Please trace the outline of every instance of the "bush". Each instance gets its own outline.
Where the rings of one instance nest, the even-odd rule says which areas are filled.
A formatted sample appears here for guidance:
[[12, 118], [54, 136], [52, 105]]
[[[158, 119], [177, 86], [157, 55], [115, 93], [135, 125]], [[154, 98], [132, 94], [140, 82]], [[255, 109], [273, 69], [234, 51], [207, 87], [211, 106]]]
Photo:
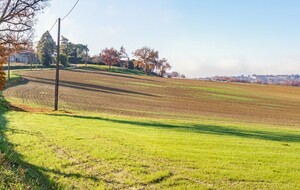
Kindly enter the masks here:
[[83, 64], [84, 62], [81, 57], [76, 57], [78, 58], [74, 57], [68, 57], [68, 62], [74, 64]]
[[60, 57], [60, 62], [65, 68], [68, 64], [68, 59], [67, 55], [63, 54], [61, 54]]
[[128, 69], [134, 69], [134, 65], [133, 61], [129, 61], [128, 64]]

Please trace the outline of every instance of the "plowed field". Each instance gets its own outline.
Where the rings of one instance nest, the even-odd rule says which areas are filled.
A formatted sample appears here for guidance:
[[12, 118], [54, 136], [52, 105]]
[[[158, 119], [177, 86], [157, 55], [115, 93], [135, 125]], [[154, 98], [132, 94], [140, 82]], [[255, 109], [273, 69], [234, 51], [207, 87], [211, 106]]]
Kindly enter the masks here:
[[[103, 71], [63, 70], [60, 73], [60, 109], [68, 111], [81, 110], [102, 113], [147, 117], [192, 119], [204, 116], [234, 119], [246, 121], [299, 126], [300, 122], [300, 88], [292, 87], [265, 85], [222, 83], [210, 82], [191, 80], [168, 79], [153, 77], [120, 74]], [[18, 107], [23, 107], [27, 105], [51, 110], [53, 106], [54, 84], [55, 70], [45, 70], [43, 71], [20, 71], [16, 73], [22, 76], [22, 84], [9, 88], [4, 91], [4, 96], [8, 99], [14, 100]]]

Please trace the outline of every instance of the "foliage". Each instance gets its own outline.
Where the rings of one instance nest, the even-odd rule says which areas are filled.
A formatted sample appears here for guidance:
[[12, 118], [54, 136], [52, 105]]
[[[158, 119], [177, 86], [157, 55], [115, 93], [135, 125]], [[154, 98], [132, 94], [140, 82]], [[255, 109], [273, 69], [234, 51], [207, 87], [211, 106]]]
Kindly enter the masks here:
[[83, 59], [80, 57], [75, 57], [69, 56], [68, 58], [68, 62], [74, 64], [78, 64], [83, 63]]
[[75, 57], [75, 53], [77, 58], [76, 50], [75, 45], [74, 43], [73, 45], [73, 43], [68, 40], [70, 39], [68, 39], [63, 36], [61, 36], [61, 52], [66, 55], [69, 56], [74, 55]]
[[88, 45], [79, 44], [75, 44], [65, 37], [63, 36], [61, 36], [62, 40], [61, 41], [61, 49], [62, 53], [68, 56], [68, 57], [72, 57], [77, 58], [77, 57], [86, 58], [87, 54], [89, 50], [87, 46]]
[[120, 52], [113, 48], [107, 49], [109, 48], [104, 48], [106, 49], [102, 50], [101, 54], [101, 58], [104, 63], [109, 66], [109, 70], [110, 69], [112, 65], [118, 64], [120, 62], [120, 58], [121, 54]]
[[32, 28], [35, 23], [36, 13], [44, 8], [49, 0], [28, 0], [24, 1], [18, 0], [1, 0], [0, 3], [0, 64], [0, 91], [4, 86], [4, 73], [2, 67], [3, 63], [5, 62], [12, 51], [10, 50], [17, 51], [23, 46], [31, 45], [30, 41], [33, 35], [33, 28]]
[[127, 68], [130, 69], [134, 69], [134, 61], [130, 60], [132, 61], [128, 61], [127, 64]]
[[87, 45], [79, 44], [74, 45], [76, 46], [77, 54], [77, 56], [82, 58], [86, 58], [86, 57], [88, 53], [89, 49]]
[[32, 28], [35, 23], [36, 13], [44, 8], [49, 0], [28, 0], [24, 1], [18, 0], [2, 0], [0, 3], [0, 45], [5, 45], [9, 44], [14, 45], [27, 44], [31, 38], [33, 33], [33, 28]]
[[159, 52], [155, 50], [148, 47], [143, 47], [139, 49], [138, 49], [133, 53], [134, 55], [137, 59], [134, 63], [135, 67], [139, 69], [140, 68], [141, 68], [147, 73], [153, 72], [156, 68], [157, 71], [159, 71], [159, 75], [163, 77], [166, 72], [166, 70], [171, 69], [171, 67], [167, 60], [168, 59], [162, 58], [164, 59], [159, 59]]
[[3, 65], [5, 62], [7, 57], [5, 53], [5, 49], [3, 45], [2, 47], [0, 44], [0, 90], [4, 88], [5, 82], [5, 73], [3, 69]]
[[65, 68], [68, 64], [68, 59], [67, 55], [63, 54], [60, 54], [60, 62]]
[[54, 52], [55, 52], [55, 43], [49, 31], [46, 31], [42, 36], [39, 42], [38, 43], [37, 48], [37, 52], [38, 58], [41, 64], [45, 66], [50, 66], [50, 64], [52, 64]]
[[137, 66], [143, 68], [146, 74], [153, 71], [155, 67], [155, 62], [156, 64], [158, 57], [159, 59], [159, 52], [153, 49], [151, 49], [148, 47], [143, 47], [141, 48], [134, 51], [136, 52], [133, 52], [134, 56], [139, 60], [136, 63]]

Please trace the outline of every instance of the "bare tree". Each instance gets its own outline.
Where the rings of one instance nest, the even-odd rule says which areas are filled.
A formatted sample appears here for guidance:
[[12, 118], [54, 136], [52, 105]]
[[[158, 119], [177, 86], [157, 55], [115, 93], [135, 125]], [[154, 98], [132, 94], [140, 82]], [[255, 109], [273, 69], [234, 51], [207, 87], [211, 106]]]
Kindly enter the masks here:
[[171, 69], [171, 65], [167, 62], [167, 59], [163, 58], [165, 59], [162, 59], [158, 62], [160, 62], [160, 67], [161, 65], [159, 75], [162, 77], [165, 75], [166, 71]]
[[6, 61], [10, 53], [13, 51], [19, 50], [23, 46], [29, 45], [33, 35], [34, 30], [33, 29], [36, 20], [36, 16], [37, 12], [43, 10], [48, 4], [49, 0], [1, 0], [0, 3], [0, 89], [2, 89], [4, 85], [4, 74], [2, 66]]
[[130, 58], [126, 51], [126, 50], [123, 45], [120, 49], [120, 53], [121, 57], [119, 58], [123, 58], [126, 59], [124, 67], [128, 68], [128, 63], [129, 65]]
[[11, 45], [27, 44], [29, 39], [32, 37], [33, 31], [33, 26], [36, 20], [36, 13], [44, 8], [48, 4], [49, 0], [1, 0], [0, 5], [0, 45], [13, 44]]

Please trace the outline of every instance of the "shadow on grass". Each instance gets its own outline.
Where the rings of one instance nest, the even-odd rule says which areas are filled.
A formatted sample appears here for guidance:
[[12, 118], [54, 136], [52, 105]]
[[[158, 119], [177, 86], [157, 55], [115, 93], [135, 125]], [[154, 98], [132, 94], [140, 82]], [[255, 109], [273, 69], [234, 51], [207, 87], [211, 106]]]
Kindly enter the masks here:
[[300, 135], [291, 133], [275, 131], [253, 130], [246, 130], [237, 128], [220, 126], [216, 125], [195, 124], [189, 125], [180, 125], [168, 124], [156, 122], [147, 122], [137, 121], [121, 120], [113, 119], [98, 117], [94, 117], [77, 115], [59, 114], [49, 114], [55, 116], [61, 116], [74, 118], [85, 119], [98, 120], [111, 122], [123, 124], [133, 125], [141, 127], [149, 127], [161, 129], [167, 129], [176, 130], [184, 132], [190, 132], [206, 134], [230, 136], [237, 137], [254, 139], [263, 140], [277, 141], [282, 142], [300, 142]]
[[[10, 143], [8, 138], [6, 136], [7, 126], [8, 122], [6, 118], [5, 119], [5, 115], [9, 110], [9, 105], [0, 95], [0, 154], [2, 154], [4, 158], [3, 162], [10, 167], [6, 169], [9, 170], [13, 173], [13, 176], [17, 176], [22, 180], [18, 182], [23, 183], [25, 189], [28, 185], [32, 188], [45, 189], [57, 189], [57, 184], [50, 180], [48, 176], [41, 172], [41, 168], [26, 162], [23, 160], [23, 156], [14, 150], [14, 144]], [[17, 183], [16, 179], [12, 179], [9, 183]], [[8, 187], [13, 187], [15, 184], [7, 184]]]

